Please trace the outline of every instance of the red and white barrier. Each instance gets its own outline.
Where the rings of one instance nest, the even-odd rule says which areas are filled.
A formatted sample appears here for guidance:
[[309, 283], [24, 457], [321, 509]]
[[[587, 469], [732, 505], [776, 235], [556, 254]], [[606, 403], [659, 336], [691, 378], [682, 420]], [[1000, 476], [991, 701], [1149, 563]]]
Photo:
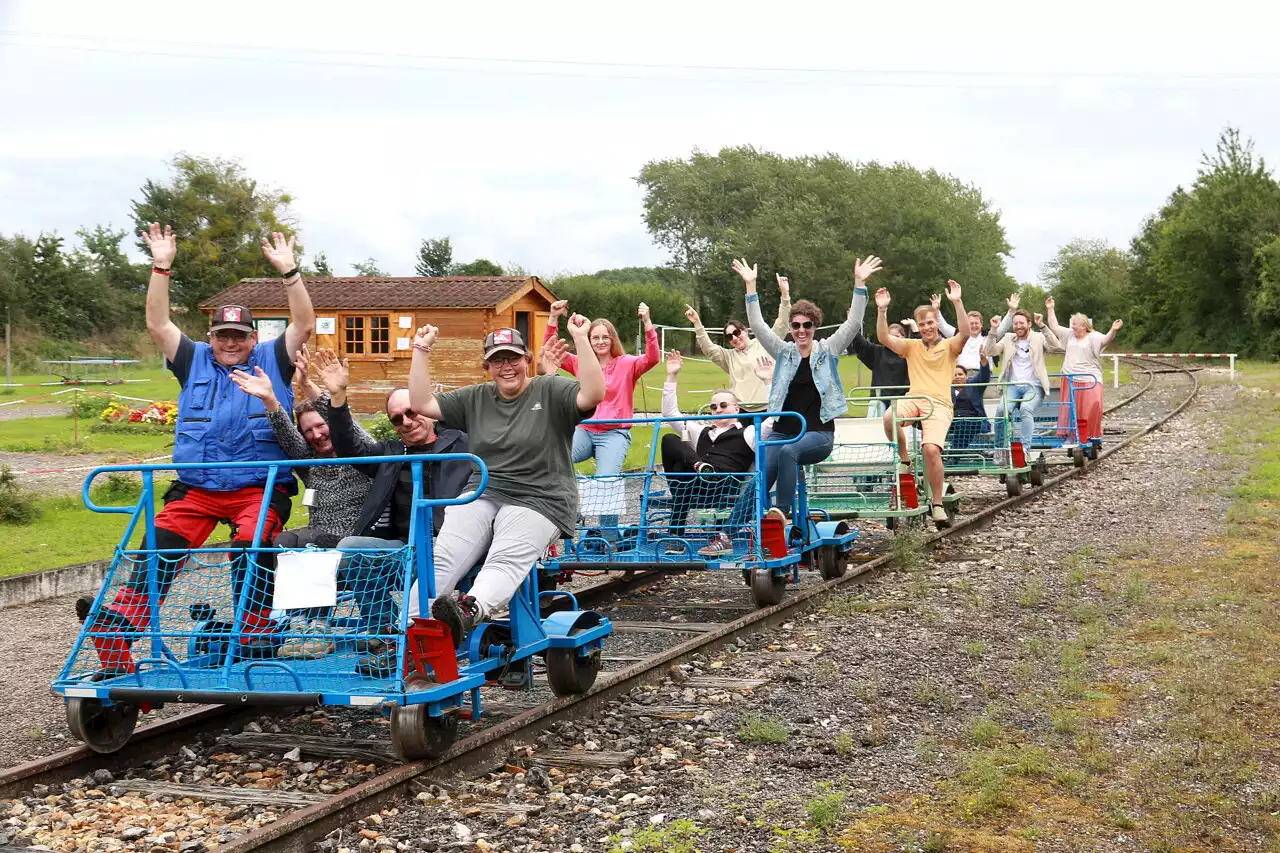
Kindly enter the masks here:
[[1229, 359], [1229, 376], [1231, 380], [1235, 380], [1235, 362], [1238, 354], [1232, 353], [1124, 353], [1116, 354], [1108, 353], [1113, 362], [1113, 388], [1119, 388], [1119, 358], [1144, 358], [1159, 359], [1163, 358], [1172, 359], [1178, 358]]

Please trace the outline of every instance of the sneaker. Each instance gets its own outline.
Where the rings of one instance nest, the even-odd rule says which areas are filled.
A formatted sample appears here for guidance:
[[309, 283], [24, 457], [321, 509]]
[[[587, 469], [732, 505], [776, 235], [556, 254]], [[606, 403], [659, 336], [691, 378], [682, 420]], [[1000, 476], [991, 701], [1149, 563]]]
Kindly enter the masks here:
[[733, 545], [728, 535], [722, 532], [717, 532], [707, 545], [698, 550], [699, 555], [705, 557], [717, 557], [730, 555], [733, 551]]
[[397, 633], [397, 628], [389, 625], [376, 628], [370, 628], [366, 633], [367, 635], [353, 642], [353, 649], [356, 653], [374, 655], [380, 654], [388, 648], [388, 643], [378, 637], [369, 635], [383, 634], [383, 635]]
[[789, 521], [785, 513], [779, 507], [772, 507], [764, 514], [768, 517], [776, 518], [781, 521], [781, 522], [784, 527], [789, 526]]
[[277, 657], [285, 657], [299, 659], [317, 659], [322, 658], [334, 652], [336, 647], [333, 640], [329, 635], [331, 630], [327, 624], [319, 622], [311, 622], [306, 627], [304, 632], [307, 636], [291, 638], [285, 642], [277, 653]]
[[479, 620], [479, 608], [475, 598], [462, 593], [456, 599], [446, 596], [438, 598], [432, 603], [431, 612], [432, 617], [448, 626], [456, 648], [462, 648], [466, 639]]
[[280, 647], [277, 652], [277, 657], [282, 658], [298, 659], [303, 657], [302, 651], [304, 646], [307, 641], [306, 637], [289, 637]]
[[944, 506], [940, 504], [933, 504], [931, 510], [931, 517], [937, 528], [941, 529], [950, 528], [951, 522]]
[[396, 645], [384, 643], [382, 652], [363, 657], [358, 660], [355, 669], [358, 675], [369, 678], [389, 678], [397, 673], [400, 661]]
[[82, 596], [75, 601], [75, 612], [77, 620], [81, 623], [85, 622], [94, 602], [94, 597], [90, 596]]
[[911, 473], [912, 469], [911, 461], [904, 461], [899, 458], [897, 471], [898, 470], [898, 474]]

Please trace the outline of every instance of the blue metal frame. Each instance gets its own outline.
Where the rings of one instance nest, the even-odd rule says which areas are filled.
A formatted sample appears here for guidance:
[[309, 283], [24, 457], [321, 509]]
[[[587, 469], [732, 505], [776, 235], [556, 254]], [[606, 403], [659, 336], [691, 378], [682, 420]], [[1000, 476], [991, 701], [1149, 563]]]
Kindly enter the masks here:
[[[436, 507], [465, 504], [480, 498], [488, 481], [488, 466], [473, 454], [454, 453], [430, 455], [213, 463], [185, 463], [101, 466], [88, 473], [81, 492], [86, 506], [94, 512], [129, 515], [125, 532], [65, 665], [52, 688], [67, 697], [90, 697], [104, 701], [216, 701], [219, 696], [238, 704], [247, 693], [269, 702], [294, 696], [323, 704], [388, 707], [424, 703], [432, 717], [460, 708], [469, 693], [473, 719], [481, 714], [480, 690], [489, 673], [528, 659], [551, 648], [576, 648], [583, 657], [602, 646], [613, 625], [597, 612], [575, 609], [540, 618], [537, 568], [533, 566], [508, 607], [508, 617], [479, 625], [459, 655], [459, 679], [420, 689], [408, 689], [403, 671], [384, 677], [358, 674], [354, 668], [355, 655], [342, 650], [322, 659], [254, 659], [242, 654], [243, 618], [259, 566], [251, 560], [228, 629], [210, 630], [214, 622], [207, 619], [191, 631], [162, 631], [157, 576], [160, 556], [225, 553], [226, 548], [156, 549], [154, 472], [196, 469], [239, 468], [267, 469], [263, 499], [257, 517], [249, 554], [280, 553], [291, 549], [262, 546], [270, 495], [280, 469], [349, 464], [407, 463], [411, 466], [414, 508], [410, 521], [409, 544], [391, 555], [403, 563], [397, 583], [406, 600], [416, 578], [420, 613], [427, 613], [435, 592], [432, 515]], [[77, 672], [77, 660], [81, 654], [93, 655], [89, 634], [119, 574], [128, 571], [132, 561], [146, 561], [148, 610], [146, 629], [94, 631], [94, 635], [150, 639], [150, 653], [135, 662], [132, 673]], [[467, 461], [480, 470], [476, 491], [451, 500], [423, 498], [423, 465], [439, 461]], [[133, 506], [98, 506], [90, 497], [91, 482], [100, 475], [120, 472], [139, 473], [143, 480], [142, 494]], [[361, 639], [395, 640], [399, 660], [404, 658], [409, 606], [401, 606], [395, 635], [361, 634]], [[285, 679], [285, 688], [263, 683], [252, 675], [270, 670]], [[480, 648], [479, 640], [497, 628], [506, 641]], [[128, 547], [141, 521], [145, 525], [144, 548]], [[169, 647], [166, 640], [186, 639], [185, 657]], [[376, 549], [344, 549], [344, 553], [388, 554]], [[574, 625], [587, 625], [590, 629], [568, 636]], [[306, 636], [297, 632], [281, 631], [278, 638]], [[334, 662], [350, 663], [349, 669], [335, 670]], [[197, 654], [200, 642], [210, 648]]]
[[[1065, 450], [1069, 453], [1074, 448], [1091, 442], [1082, 442], [1080, 438], [1076, 394], [1076, 390], [1089, 390], [1098, 385], [1100, 380], [1090, 374], [1072, 374], [1058, 373], [1048, 375], [1052, 379], [1060, 379], [1060, 399], [1056, 403], [1047, 401], [1038, 411], [1033, 432], [1032, 449], [1038, 450], [1055, 449]], [[1069, 420], [1066, 426], [1059, 425], [1061, 410], [1066, 407]], [[1077, 381], [1082, 385], [1077, 388]]]

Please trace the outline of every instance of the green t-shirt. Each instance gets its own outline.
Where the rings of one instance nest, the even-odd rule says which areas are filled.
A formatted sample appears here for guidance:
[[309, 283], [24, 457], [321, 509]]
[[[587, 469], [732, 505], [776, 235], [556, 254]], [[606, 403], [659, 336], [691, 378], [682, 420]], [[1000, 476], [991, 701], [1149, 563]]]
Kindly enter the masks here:
[[[501, 399], [493, 382], [486, 382], [439, 394], [436, 399], [443, 417], [442, 425], [467, 432], [469, 451], [484, 460], [490, 477], [484, 495], [502, 503], [533, 509], [557, 525], [564, 536], [574, 536], [577, 521], [579, 497], [571, 455], [574, 427], [592, 414], [578, 412], [576, 398], [581, 384], [568, 376], [534, 376], [522, 394], [513, 400]], [[467, 485], [474, 490], [480, 478], [477, 471]]]

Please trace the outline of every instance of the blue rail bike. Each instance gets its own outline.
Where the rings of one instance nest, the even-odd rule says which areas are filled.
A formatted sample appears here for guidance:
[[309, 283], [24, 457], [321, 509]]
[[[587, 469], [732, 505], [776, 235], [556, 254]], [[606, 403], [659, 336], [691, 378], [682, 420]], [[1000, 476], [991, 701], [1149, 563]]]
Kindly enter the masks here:
[[[860, 417], [851, 413], [865, 409], [874, 398], [866, 396], [872, 389], [854, 388], [848, 394], [850, 414], [836, 420], [834, 450], [827, 460], [807, 467], [808, 499], [812, 511], [825, 513], [828, 519], [877, 519], [891, 530], [916, 521], [929, 511], [928, 485], [925, 477], [920, 445], [909, 436], [908, 467], [901, 467], [897, 438], [886, 437], [881, 416]], [[953, 516], [959, 501], [957, 496], [943, 501]], [[913, 426], [916, 419], [899, 419], [895, 410], [894, 425]], [[883, 398], [890, 405], [899, 398]]]
[[1098, 379], [1088, 374], [1049, 374], [1051, 380], [1058, 380], [1059, 391], [1057, 399], [1046, 399], [1035, 414], [1032, 449], [1042, 451], [1036, 462], [1047, 473], [1047, 463], [1043, 451], [1054, 450], [1065, 453], [1075, 467], [1083, 467], [1087, 459], [1096, 459], [1101, 445], [1101, 440], [1082, 441], [1082, 422], [1077, 401], [1078, 392], [1094, 389], [1099, 383]]
[[[436, 586], [433, 559], [432, 514], [440, 508], [474, 501], [487, 485], [488, 471], [481, 459], [467, 453], [426, 456], [195, 464], [104, 466], [89, 473], [82, 492], [91, 511], [127, 515], [126, 529], [66, 663], [52, 688], [65, 697], [68, 726], [75, 736], [97, 752], [114, 752], [126, 744], [140, 714], [168, 702], [249, 705], [342, 705], [375, 709], [390, 716], [392, 744], [403, 761], [437, 757], [455, 741], [460, 719], [478, 719], [483, 711], [481, 689], [486, 683], [521, 689], [533, 686], [532, 658], [544, 657], [549, 685], [558, 696], [589, 690], [599, 670], [604, 639], [612, 624], [598, 612], [581, 610], [571, 593], [539, 591], [539, 572], [531, 570], [509, 604], [506, 616], [478, 624], [457, 649], [448, 627], [435, 619], [408, 616], [410, 592], [416, 582], [418, 613], [429, 613]], [[260, 507], [251, 547], [229, 554], [225, 546], [176, 551], [155, 548], [155, 473], [194, 468], [266, 468], [266, 495], [284, 469], [354, 463], [406, 462], [411, 467], [413, 505], [408, 543], [395, 549], [284, 549], [262, 545], [267, 506]], [[478, 490], [447, 501], [423, 498], [424, 463], [466, 460], [481, 471]], [[144, 488], [133, 506], [98, 506], [89, 498], [92, 480], [108, 473], [140, 473]], [[127, 586], [132, 608], [118, 608], [120, 587]]]
[[[1018, 497], [1025, 483], [1037, 488], [1043, 484], [1045, 469], [1033, 463], [1029, 449], [1022, 446], [1017, 421], [1010, 406], [1004, 406], [995, 413], [982, 417], [957, 417], [953, 419], [943, 451], [944, 470], [948, 475], [965, 476], [981, 475], [997, 477], [1005, 486], [1008, 497]], [[996, 400], [1004, 401], [1010, 382], [968, 383], [968, 389], [996, 390]]]
[[800, 436], [777, 440], [762, 436], [762, 424], [780, 413], [742, 413], [738, 419], [755, 433], [755, 461], [750, 470], [738, 472], [667, 473], [656, 467], [662, 429], [669, 423], [716, 420], [708, 415], [591, 422], [616, 426], [648, 427], [652, 431], [649, 457], [644, 470], [609, 476], [579, 475], [580, 515], [576, 536], [562, 542], [555, 555], [544, 558], [543, 567], [550, 571], [664, 571], [741, 570], [758, 607], [780, 603], [788, 582], [799, 582], [801, 567], [815, 567], [826, 580], [844, 575], [856, 532], [846, 521], [828, 519], [826, 512], [814, 511], [808, 502], [802, 469], [798, 471], [794, 518], [789, 527], [764, 512], [770, 505], [764, 473], [766, 448], [796, 441]]

